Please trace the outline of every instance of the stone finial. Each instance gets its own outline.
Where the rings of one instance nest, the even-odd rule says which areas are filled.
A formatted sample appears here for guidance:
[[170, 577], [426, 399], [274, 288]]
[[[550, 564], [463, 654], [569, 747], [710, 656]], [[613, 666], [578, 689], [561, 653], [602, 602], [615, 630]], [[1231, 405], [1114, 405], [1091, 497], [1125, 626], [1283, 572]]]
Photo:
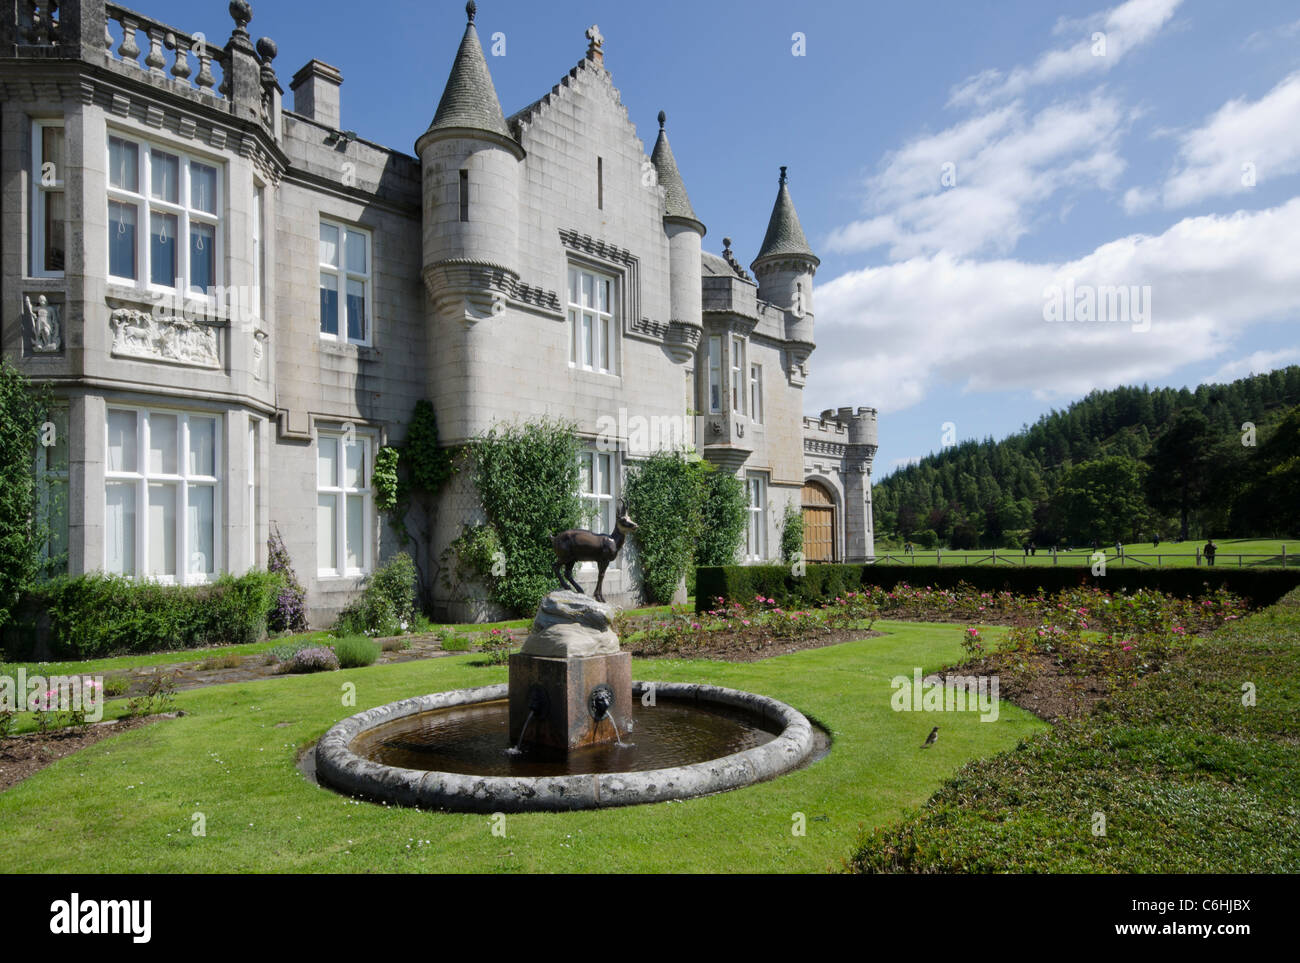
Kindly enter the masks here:
[[604, 38], [599, 30], [598, 25], [594, 24], [586, 30], [585, 34], [589, 41], [589, 45], [587, 53], [587, 58], [597, 63], [603, 64], [603, 44]]
[[465, 8], [468, 19], [468, 22], [473, 23], [475, 19], [477, 7], [475, 0], [468, 0]]
[[658, 113], [658, 122], [661, 129], [665, 128], [666, 118], [666, 113], [661, 109]]
[[268, 87], [278, 83], [272, 62], [278, 53], [278, 46], [274, 40], [268, 37], [260, 37], [256, 43], [256, 51], [261, 61], [260, 76], [263, 86]]
[[732, 239], [729, 237], [723, 237], [724, 251], [724, 256], [731, 255], [731, 249]]
[[236, 25], [236, 33], [246, 33], [246, 27], [253, 17], [251, 5], [245, 0], [231, 0], [228, 6], [228, 11]]
[[780, 171], [779, 184], [784, 186], [787, 182], [787, 166], [781, 166]]

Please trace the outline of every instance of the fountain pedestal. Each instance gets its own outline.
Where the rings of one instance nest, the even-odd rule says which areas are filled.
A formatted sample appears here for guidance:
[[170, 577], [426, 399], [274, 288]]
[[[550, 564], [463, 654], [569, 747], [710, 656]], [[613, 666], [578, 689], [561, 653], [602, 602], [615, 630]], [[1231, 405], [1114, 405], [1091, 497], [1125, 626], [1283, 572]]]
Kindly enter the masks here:
[[508, 694], [511, 744], [537, 744], [565, 751], [619, 740], [619, 726], [625, 726], [632, 709], [631, 654], [619, 651], [618, 639], [611, 626], [612, 608], [576, 592], [559, 591], [550, 593], [541, 603], [529, 636], [520, 653], [510, 656]]
[[[619, 653], [567, 659], [540, 657], [524, 653], [512, 654], [509, 664], [510, 743], [518, 744], [524, 726], [529, 725], [523, 745], [537, 744], [562, 750], [615, 742], [621, 728], [626, 726], [632, 709], [631, 655]], [[608, 687], [610, 703], [603, 704], [601, 687]], [[542, 709], [531, 708], [539, 703]], [[531, 710], [532, 722], [527, 721]]]

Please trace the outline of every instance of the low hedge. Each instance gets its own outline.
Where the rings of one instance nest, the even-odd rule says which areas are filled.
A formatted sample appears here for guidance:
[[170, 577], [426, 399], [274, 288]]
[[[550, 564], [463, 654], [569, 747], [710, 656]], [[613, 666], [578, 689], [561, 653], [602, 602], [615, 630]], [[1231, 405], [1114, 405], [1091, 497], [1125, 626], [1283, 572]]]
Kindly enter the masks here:
[[22, 598], [15, 623], [7, 627], [2, 640], [5, 657], [14, 660], [80, 659], [258, 641], [265, 634], [267, 617], [282, 585], [280, 574], [257, 571], [240, 576], [224, 576], [212, 584], [199, 586], [171, 586], [101, 574], [60, 577], [38, 585]]
[[723, 566], [699, 567], [696, 574], [696, 610], [702, 612], [714, 607], [717, 596], [730, 601], [751, 601], [756, 595], [772, 598], [780, 605], [813, 605], [865, 586], [892, 588], [899, 583], [954, 589], [961, 582], [981, 591], [1008, 591], [1021, 595], [1036, 594], [1041, 590], [1050, 594], [1065, 588], [1094, 583], [1110, 591], [1135, 591], [1144, 587], [1178, 597], [1191, 598], [1202, 594], [1207, 583], [1212, 590], [1221, 586], [1259, 606], [1271, 604], [1300, 584], [1300, 570], [1264, 568], [1246, 569], [1199, 567], [1176, 567], [1157, 569], [1110, 568], [1105, 576], [1093, 576], [1088, 567], [1006, 567], [959, 565], [877, 565], [809, 564], [803, 577], [796, 577], [787, 565]]

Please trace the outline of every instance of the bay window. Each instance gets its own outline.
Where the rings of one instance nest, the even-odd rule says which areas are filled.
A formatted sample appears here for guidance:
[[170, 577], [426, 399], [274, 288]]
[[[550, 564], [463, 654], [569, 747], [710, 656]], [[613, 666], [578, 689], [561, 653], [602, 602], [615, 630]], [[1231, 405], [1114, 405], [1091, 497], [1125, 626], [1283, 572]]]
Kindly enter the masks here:
[[322, 218], [319, 231], [320, 329], [322, 338], [366, 345], [371, 343], [369, 319], [371, 274], [370, 236], [368, 232]]
[[105, 478], [105, 570], [114, 574], [148, 577], [168, 582], [200, 582], [210, 580], [218, 572], [221, 444], [219, 416], [173, 411], [108, 408]]
[[317, 444], [317, 482], [318, 498], [317, 523], [318, 574], [326, 578], [365, 574], [371, 567], [370, 541], [372, 532], [370, 475], [371, 457], [371, 440], [350, 430], [346, 432], [319, 432]]
[[111, 278], [149, 288], [166, 288], [211, 299], [218, 284], [221, 261], [219, 247], [221, 217], [219, 168], [177, 151], [111, 134], [108, 139], [108, 270]]

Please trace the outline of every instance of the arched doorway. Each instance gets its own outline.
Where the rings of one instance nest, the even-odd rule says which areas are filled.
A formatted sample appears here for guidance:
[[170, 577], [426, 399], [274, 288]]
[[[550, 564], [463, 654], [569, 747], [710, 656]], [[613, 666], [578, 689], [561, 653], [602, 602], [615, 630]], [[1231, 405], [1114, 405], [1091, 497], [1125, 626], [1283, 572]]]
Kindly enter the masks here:
[[815, 482], [806, 482], [802, 489], [803, 549], [805, 560], [809, 562], [836, 562], [836, 534], [834, 500], [827, 490]]

